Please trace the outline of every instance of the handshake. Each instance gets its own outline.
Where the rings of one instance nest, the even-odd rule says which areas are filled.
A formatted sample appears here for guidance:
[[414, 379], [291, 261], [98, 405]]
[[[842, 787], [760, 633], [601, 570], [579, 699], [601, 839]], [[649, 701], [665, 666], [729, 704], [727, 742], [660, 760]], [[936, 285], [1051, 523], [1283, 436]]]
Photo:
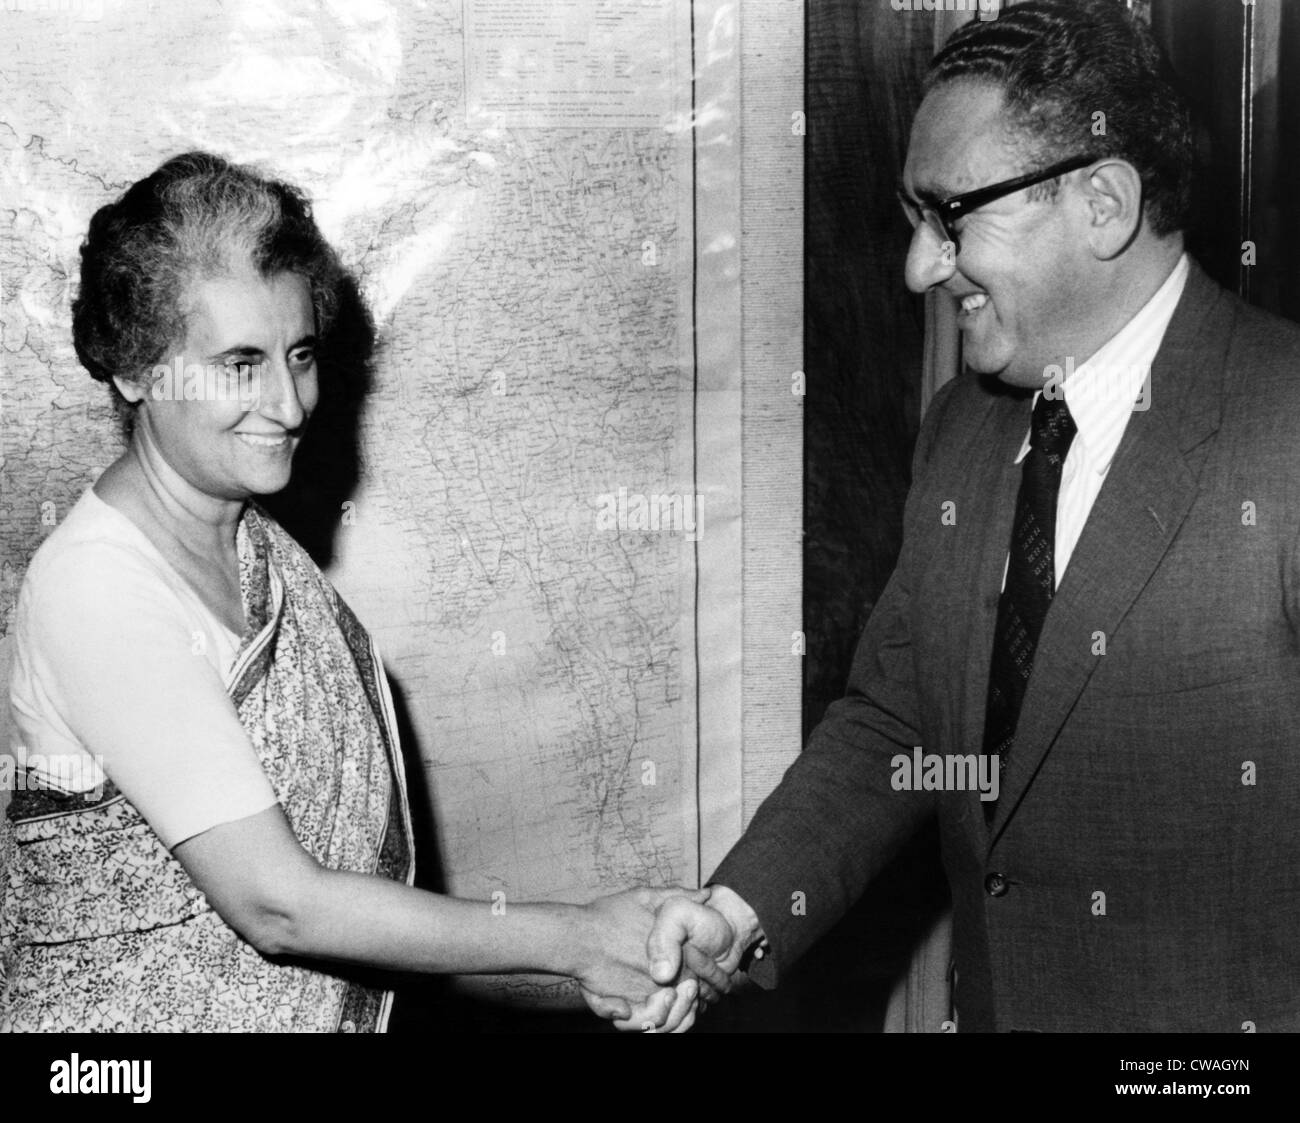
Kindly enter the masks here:
[[635, 889], [602, 898], [580, 907], [580, 947], [587, 948], [572, 972], [591, 1011], [623, 1030], [653, 1032], [683, 1032], [693, 1026], [697, 1013], [729, 991], [745, 952], [763, 938], [755, 913], [736, 893], [722, 886], [703, 889]]

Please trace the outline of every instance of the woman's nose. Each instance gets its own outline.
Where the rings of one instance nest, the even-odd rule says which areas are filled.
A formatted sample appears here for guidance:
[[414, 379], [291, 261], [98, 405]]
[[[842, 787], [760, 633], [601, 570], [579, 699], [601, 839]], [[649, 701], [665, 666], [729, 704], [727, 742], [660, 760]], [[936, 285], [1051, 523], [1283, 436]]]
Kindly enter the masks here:
[[297, 382], [286, 361], [281, 358], [267, 360], [262, 366], [259, 399], [259, 410], [263, 415], [276, 421], [289, 430], [295, 430], [303, 424], [306, 414], [299, 392]]

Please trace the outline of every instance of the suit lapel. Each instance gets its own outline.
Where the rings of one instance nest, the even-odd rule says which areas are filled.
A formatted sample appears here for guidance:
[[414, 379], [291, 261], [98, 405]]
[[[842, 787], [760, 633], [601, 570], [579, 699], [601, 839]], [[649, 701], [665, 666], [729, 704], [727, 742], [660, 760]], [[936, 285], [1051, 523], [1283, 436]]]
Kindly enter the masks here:
[[[1027, 790], [1101, 657], [1093, 654], [1097, 632], [1109, 637], [1115, 631], [1165, 555], [1198, 495], [1197, 475], [1207, 441], [1217, 430], [1224, 358], [1231, 327], [1231, 313], [1219, 289], [1193, 264], [1183, 295], [1152, 368], [1150, 409], [1133, 414], [1046, 618], [1021, 713], [1014, 748], [1001, 779], [1001, 790], [988, 843], [996, 840]], [[981, 631], [987, 629], [982, 673], [974, 677], [982, 687], [978, 708], [981, 734], [993, 625], [981, 600]], [[1011, 516], [1006, 516], [1007, 529], [988, 549], [999, 549], [998, 567], [1005, 561]], [[981, 561], [981, 581], [985, 580], [990, 559]], [[992, 587], [1000, 588], [1001, 568]]]
[[[1030, 424], [1030, 397], [997, 395], [975, 446], [984, 449], [988, 459], [982, 471], [971, 471], [972, 493], [969, 500], [975, 516], [970, 523], [972, 537], [964, 539], [952, 564], [952, 572], [967, 570], [973, 557], [976, 566], [972, 583], [961, 590], [965, 609], [951, 618], [966, 625], [966, 633], [955, 636], [953, 654], [962, 662], [964, 686], [957, 751], [964, 754], [981, 752], [988, 680], [999, 597], [1010, 539], [1022, 468], [1014, 461]], [[974, 802], [963, 819], [981, 851], [987, 842], [987, 822], [976, 791], [961, 796]]]

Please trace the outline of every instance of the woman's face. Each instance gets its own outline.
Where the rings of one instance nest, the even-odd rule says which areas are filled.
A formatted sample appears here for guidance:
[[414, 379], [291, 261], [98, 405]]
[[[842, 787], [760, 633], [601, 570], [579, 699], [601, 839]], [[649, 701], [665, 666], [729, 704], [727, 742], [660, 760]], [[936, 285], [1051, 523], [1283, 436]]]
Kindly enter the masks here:
[[168, 465], [201, 493], [220, 499], [239, 500], [280, 491], [289, 481], [292, 459], [318, 397], [314, 311], [308, 281], [295, 273], [282, 273], [266, 278], [249, 271], [190, 284], [186, 296], [186, 332], [164, 372], [155, 367], [153, 386], [140, 392], [135, 436], [151, 441]]

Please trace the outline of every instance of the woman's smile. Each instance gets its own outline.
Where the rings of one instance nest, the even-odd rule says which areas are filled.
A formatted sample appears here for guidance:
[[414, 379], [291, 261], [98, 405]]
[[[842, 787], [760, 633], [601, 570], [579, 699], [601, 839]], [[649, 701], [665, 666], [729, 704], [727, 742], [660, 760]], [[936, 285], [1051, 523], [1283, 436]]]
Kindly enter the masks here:
[[242, 441], [261, 452], [274, 453], [282, 453], [288, 451], [292, 451], [296, 443], [296, 439], [286, 432], [274, 433], [263, 433], [237, 432], [236, 434]]

